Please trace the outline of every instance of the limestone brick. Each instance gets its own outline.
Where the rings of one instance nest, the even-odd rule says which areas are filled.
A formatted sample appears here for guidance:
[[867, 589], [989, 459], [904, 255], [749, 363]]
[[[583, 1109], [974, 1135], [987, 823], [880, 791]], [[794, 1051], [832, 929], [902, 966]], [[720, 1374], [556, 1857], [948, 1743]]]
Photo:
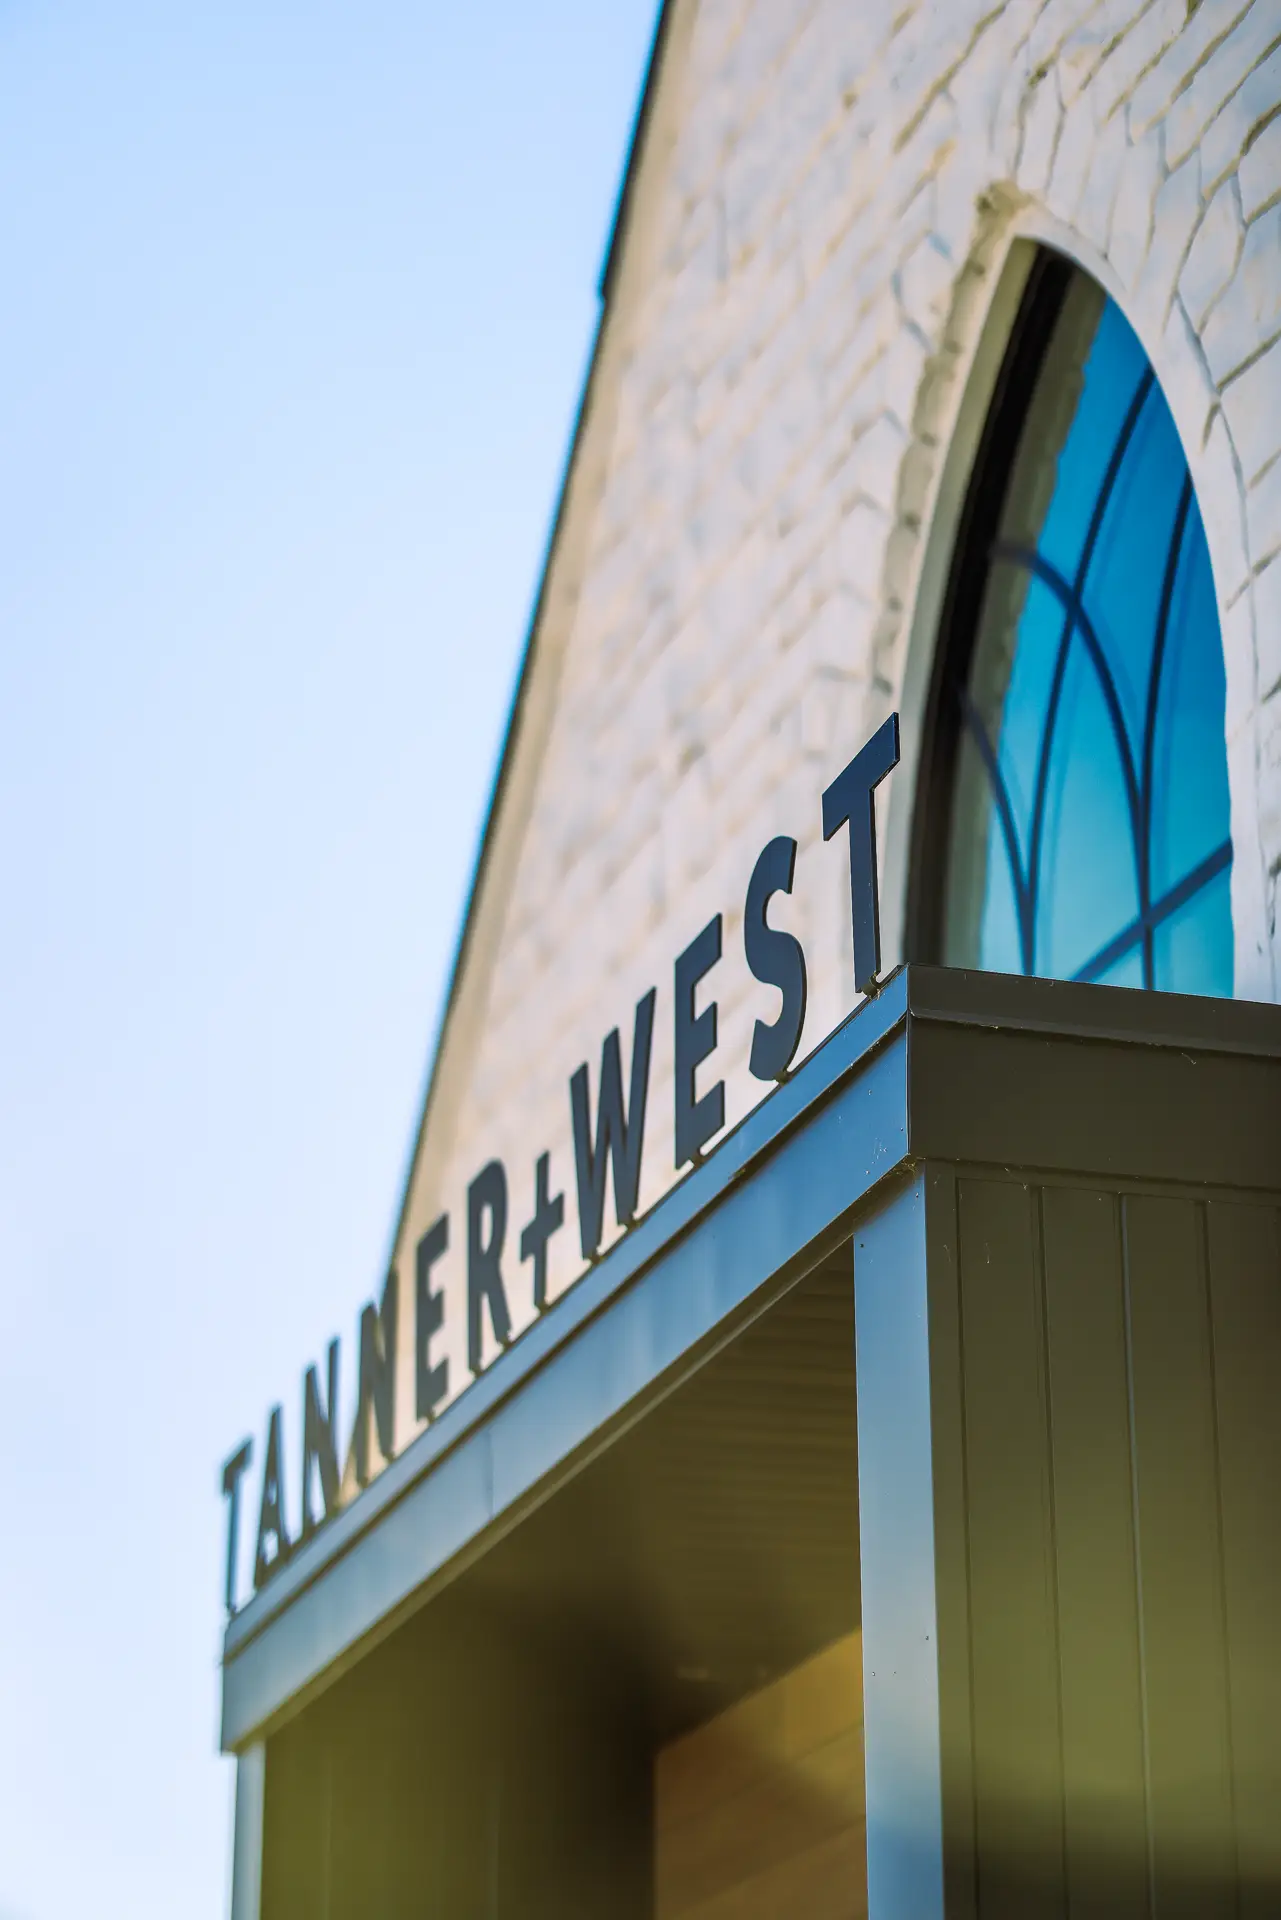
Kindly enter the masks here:
[[1281, 434], [1281, 340], [1277, 340], [1255, 358], [1223, 390], [1223, 406], [1246, 484], [1251, 484], [1275, 454]]
[[1120, 110], [1131, 97], [1144, 75], [1155, 68], [1163, 53], [1177, 42], [1182, 28], [1186, 25], [1186, 6], [1179, 0], [1152, 0], [1148, 6], [1130, 10], [1130, 19], [1123, 25], [1115, 16], [1119, 9], [1113, 9], [1112, 32], [1103, 59], [1091, 83], [1090, 94], [1095, 113], [1100, 122]]
[[1247, 495], [1246, 514], [1251, 562], [1257, 569], [1275, 558], [1281, 550], [1281, 454], [1277, 454], [1256, 478]]
[[[821, 843], [819, 792], [890, 707], [924, 697], [922, 579], [947, 567], [940, 491], [986, 328], [1008, 325], [1008, 305], [988, 307], [1021, 235], [1059, 244], [1117, 293], [1151, 356], [1187, 450], [1210, 545], [1227, 674], [1237, 991], [1277, 992], [1277, 888], [1281, 878], [1281, 64], [1278, 0], [1053, 0], [675, 0], [671, 44], [635, 189], [585, 426], [549, 568], [530, 678], [405, 1211], [399, 1260], [411, 1272], [413, 1240], [446, 1207], [457, 1229], [445, 1264], [452, 1392], [466, 1387], [459, 1222], [469, 1179], [495, 1153], [509, 1165], [513, 1243], [530, 1205], [534, 1154], [549, 1150], [568, 1216], [550, 1251], [554, 1295], [579, 1275], [567, 1080], [617, 1023], [630, 1059], [632, 1007], [651, 984], [659, 989], [642, 1198], [649, 1205], [672, 1180], [671, 964], [715, 909], [726, 914], [726, 952], [715, 976], [731, 1119], [761, 1094], [743, 1065], [758, 996], [741, 959], [741, 899], [755, 851], [777, 831], [798, 836], [797, 886], [785, 917], [804, 937], [811, 976], [805, 1047], [818, 1043], [853, 1001], [842, 847]], [[508, 1280], [519, 1325], [533, 1314], [526, 1271], [513, 1257]], [[906, 876], [889, 863], [883, 894], [900, 898]]]
[[1164, 328], [1179, 277], [1201, 219], [1200, 170], [1198, 157], [1194, 153], [1161, 183], [1153, 203], [1151, 232], [1147, 253], [1132, 289], [1132, 314], [1142, 333], [1145, 329], [1154, 337]]
[[1202, 328], [1211, 309], [1232, 278], [1241, 250], [1243, 223], [1235, 178], [1220, 185], [1206, 210], [1190, 246], [1179, 281], [1179, 290], [1186, 311], [1195, 329]]
[[[1280, 34], [1272, 0], [1253, 0], [1251, 8], [1214, 47], [1210, 57], [1197, 67], [1189, 83], [1172, 102], [1164, 122], [1170, 164], [1177, 164], [1204, 136], [1250, 74], [1265, 60]], [[1199, 12], [1212, 8], [1215, 0], [1204, 0]], [[1221, 0], [1217, 12], [1220, 19], [1227, 10]]]
[[[1235, 89], [1199, 138], [1205, 182], [1210, 187], [1236, 166], [1258, 128], [1281, 106], [1281, 47], [1275, 44], [1281, 37], [1281, 23], [1272, 0], [1256, 0], [1251, 16], [1223, 50], [1234, 54], [1233, 71], [1239, 76]], [[1273, 51], [1255, 67], [1245, 64], [1266, 36], [1273, 45]]]
[[1151, 242], [1155, 202], [1162, 183], [1160, 155], [1155, 143], [1149, 141], [1127, 149], [1120, 172], [1120, 181], [1113, 213], [1108, 256], [1123, 285], [1132, 287], [1147, 256]]
[[1030, 194], [1044, 194], [1049, 184], [1063, 119], [1063, 108], [1054, 71], [1040, 72], [1034, 69], [1023, 107], [1024, 135], [1016, 173], [1019, 188]]
[[[1171, 32], [1163, 53], [1135, 87], [1130, 103], [1130, 125], [1137, 136], [1146, 132], [1168, 115], [1175, 100], [1193, 84], [1198, 74], [1250, 10], [1250, 0], [1201, 0], [1201, 4]], [[1166, 153], [1171, 165], [1179, 165], [1190, 149], [1183, 134], [1184, 116], [1180, 114], [1171, 135], [1175, 146]], [[1212, 78], [1209, 83], [1211, 92], [1222, 83]]]
[[1281, 329], [1281, 207], [1272, 207], [1246, 230], [1238, 266], [1227, 289], [1208, 315], [1201, 330], [1202, 347], [1214, 378], [1223, 384], [1256, 355], [1261, 343], [1272, 339]]
[[1243, 215], [1248, 222], [1281, 199], [1281, 114], [1267, 123], [1252, 141], [1243, 155], [1238, 172]]
[[1258, 693], [1269, 698], [1281, 687], [1281, 558], [1274, 557], [1263, 568], [1253, 584], [1253, 608], [1257, 629], [1258, 673]]

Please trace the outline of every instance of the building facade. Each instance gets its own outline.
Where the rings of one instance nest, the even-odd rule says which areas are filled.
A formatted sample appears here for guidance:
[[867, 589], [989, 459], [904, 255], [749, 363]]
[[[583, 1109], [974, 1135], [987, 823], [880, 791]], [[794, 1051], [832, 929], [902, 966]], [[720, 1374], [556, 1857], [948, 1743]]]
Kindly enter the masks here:
[[[552, 1495], [488, 1496], [430, 1567], [340, 1632], [284, 1629], [335, 1562], [372, 1568], [383, 1549], [358, 1516], [404, 1508], [411, 1459], [430, 1477], [518, 1396], [535, 1345], [550, 1381], [563, 1329], [594, 1324], [646, 1223], [678, 1220], [682, 1191], [716, 1191], [736, 1142], [770, 1138], [787, 1089], [829, 1087], [827, 1036], [871, 1029], [900, 962], [1269, 1003], [1277, 999], [1281, 849], [1281, 9], [1276, 0], [1061, 0], [842, 6], [831, 0], [666, 0], [602, 284], [602, 315], [383, 1293], [348, 1346], [360, 1402], [354, 1434], [334, 1434], [335, 1383], [317, 1356], [303, 1398], [230, 1466], [257, 1592], [231, 1552], [224, 1739], [240, 1756], [236, 1916], [376, 1910], [315, 1880], [318, 1840], [271, 1855], [271, 1754], [301, 1782], [317, 1715], [352, 1713], [358, 1675], [398, 1696], [426, 1660], [438, 1602]], [[644, 1719], [645, 1819], [615, 1833], [622, 1895], [456, 1892], [425, 1911], [854, 1915], [907, 1912], [1063, 1910], [1012, 1854], [960, 1894], [945, 1862], [923, 1895], [867, 1812], [897, 1763], [862, 1730], [870, 1585], [894, 1559], [867, 1514], [882, 1431], [865, 1430], [850, 1357], [827, 1422], [804, 1443], [859, 1489], [835, 1563], [802, 1527], [794, 1549], [822, 1597], [774, 1632], [769, 1659], [727, 1664], [699, 1707], [696, 1678]], [[1140, 1797], [1150, 1880], [1275, 1911], [1281, 1872], [1257, 1799], [1275, 1784], [1224, 1696], [1226, 1759], [1204, 1761], [1236, 1865], [1160, 1877], [1158, 1678], [1144, 1659]], [[860, 965], [851, 816], [824, 821], [824, 795], [896, 714], [896, 762], [877, 787], [880, 965]], [[1214, 1413], [1208, 1513], [1255, 1502], [1245, 1561], [1221, 1548], [1224, 1666], [1276, 1690], [1271, 1656], [1229, 1621], [1235, 1565], [1268, 1593], [1267, 1516]], [[805, 1269], [809, 1318], [851, 1349], [854, 1288], [816, 1280], [861, 1231], [868, 1181], [757, 1279], [777, 1312], [775, 1278]], [[1237, 1176], [1170, 1143], [1168, 1164], [1079, 1165], [1067, 1143], [1019, 1165], [1102, 1181], [1123, 1222], [1155, 1181], [1214, 1213]], [[591, 1676], [561, 1743], [577, 1780], [623, 1749], [600, 1719], [626, 1661], [584, 1626]], [[470, 1716], [516, 1768], [544, 1768], [549, 1711], [525, 1674]], [[1163, 1031], [1221, 1056], [1273, 1057], [1270, 1023], [1203, 1028], [1186, 1008]], [[625, 1394], [546, 1453], [547, 1489], [605, 1433], [649, 1430]], [[1249, 1262], [1262, 1351], [1272, 1353], [1281, 1271]], [[1148, 1016], [1077, 1011], [1074, 1029], [1136, 1036]], [[1061, 1752], [1057, 1852], [1071, 1885], [1070, 1765]], [[1032, 1032], [1064, 1001], [1014, 999], [1001, 1019]], [[885, 1179], [918, 1179], [929, 1154], [909, 1144], [884, 1156]], [[672, 1255], [689, 1222], [661, 1229], [630, 1287]], [[1252, 1162], [1242, 1190], [1272, 1207], [1272, 1165]], [[787, 1387], [761, 1362], [782, 1451]], [[487, 1717], [517, 1695], [527, 1704], [519, 1738]], [[494, 1669], [460, 1622], [456, 1665]], [[538, 1566], [573, 1557], [548, 1520]], [[1182, 1756], [1214, 1747], [1205, 1731], [1168, 1735]], [[615, 1029], [616, 1137], [603, 1125]], [[711, 1353], [715, 1314], [678, 1351]], [[623, 1782], [596, 1831], [639, 1800]], [[681, 1451], [654, 1428], [654, 1475]], [[1273, 1113], [1262, 1079], [1232, 1097]], [[1143, 1342], [1128, 1321], [1122, 1360], [1132, 1375]], [[750, 1288], [725, 1320], [746, 1341]], [[631, 1398], [657, 1408], [659, 1368]], [[975, 1143], [943, 1158], [997, 1164]], [[1206, 1252], [1207, 1328], [1219, 1309]], [[1040, 1238], [1060, 1203], [1037, 1200]], [[1055, 1632], [1070, 1614], [1060, 1569]]]

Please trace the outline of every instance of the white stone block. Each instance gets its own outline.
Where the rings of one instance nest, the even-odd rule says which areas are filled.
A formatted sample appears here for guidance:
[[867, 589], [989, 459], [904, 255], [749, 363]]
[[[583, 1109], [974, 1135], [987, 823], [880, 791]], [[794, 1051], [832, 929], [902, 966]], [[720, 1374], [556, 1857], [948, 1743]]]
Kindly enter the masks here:
[[1054, 214], [1069, 224], [1074, 222], [1084, 195], [1092, 161], [1099, 139], [1088, 101], [1080, 100], [1065, 108], [1046, 198], [1047, 205]]
[[1220, 607], [1230, 602], [1242, 591], [1250, 575], [1245, 532], [1244, 509], [1229, 437], [1229, 425], [1221, 412], [1214, 416], [1203, 456], [1197, 467], [1197, 497], [1207, 537]]
[[[1238, 170], [1243, 214], [1247, 221], [1252, 221], [1258, 214], [1281, 198], [1281, 115], [1264, 126], [1242, 157]], [[1277, 260], [1277, 274], [1281, 278], [1281, 260]]]
[[1251, 587], [1254, 645], [1257, 657], [1257, 698], [1272, 696], [1281, 685], [1281, 559], [1275, 559], [1255, 577]]
[[1199, 330], [1211, 308], [1229, 282], [1240, 252], [1243, 230], [1237, 198], [1233, 182], [1222, 184], [1206, 209], [1191, 245], [1179, 281], [1179, 293], [1192, 325]]
[[1246, 485], [1250, 485], [1275, 454], [1281, 441], [1281, 344], [1279, 340], [1223, 389], [1222, 403]]
[[[1203, 177], [1208, 190], [1238, 164], [1254, 132], [1281, 103], [1281, 47], [1244, 74], [1238, 86], [1201, 138]], [[1272, 37], [1277, 31], [1275, 0], [1257, 0], [1250, 21], [1264, 11], [1270, 13]]]
[[1203, 346], [1213, 377], [1222, 384], [1257, 353], [1260, 347], [1281, 331], [1281, 206], [1269, 210], [1247, 229], [1238, 265], [1232, 280], [1208, 316], [1201, 332]]
[[[1250, 74], [1264, 58], [1277, 35], [1275, 0], [1255, 0], [1255, 4], [1197, 70], [1186, 88], [1173, 101], [1165, 120], [1167, 161], [1174, 166], [1195, 148]], [[1217, 180], [1223, 168], [1206, 152], [1203, 157], [1207, 180]], [[1232, 152], [1239, 152], [1239, 141]]]
[[[1104, 121], [1093, 142], [1086, 182], [1072, 221], [1105, 258], [1111, 256], [1114, 212], [1121, 185], [1130, 164], [1130, 149], [1124, 115], [1116, 114]], [[1072, 113], [1080, 113], [1089, 102], [1083, 101]]]
[[1240, 594], [1228, 609], [1221, 613], [1221, 629], [1226, 681], [1225, 733], [1229, 740], [1234, 739], [1246, 725], [1252, 724], [1259, 697], [1259, 675], [1256, 669], [1254, 602], [1249, 590]]
[[1120, 159], [1117, 190], [1113, 213], [1109, 253], [1111, 262], [1124, 286], [1134, 287], [1151, 242], [1154, 203], [1161, 183], [1160, 158], [1154, 142], [1146, 140], [1137, 145], [1129, 145]]
[[1150, 244], [1134, 289], [1135, 317], [1142, 329], [1145, 322], [1154, 338], [1164, 329], [1180, 272], [1202, 215], [1197, 156], [1193, 155], [1163, 182], [1154, 200]]
[[1063, 115], [1056, 77], [1051, 69], [1038, 79], [1035, 73], [1021, 108], [1024, 130], [1016, 174], [1019, 187], [1030, 195], [1043, 196], [1049, 183]]
[[1246, 492], [1246, 518], [1251, 564], [1256, 569], [1275, 558], [1281, 551], [1281, 447], [1270, 465], [1264, 468]]
[[[1191, 84], [1195, 75], [1242, 18], [1250, 11], [1251, 0], [1203, 0], [1178, 26], [1162, 56], [1135, 87], [1130, 103], [1131, 127], [1139, 135], [1162, 119], [1178, 96]], [[1181, 144], [1177, 152], [1167, 150], [1169, 165], [1178, 165], [1188, 152]]]
[[1185, 0], [1157, 0], [1135, 17], [1136, 8], [1121, 6], [1124, 19], [1123, 30], [1095, 73], [1090, 86], [1091, 99], [1100, 122], [1120, 109], [1131, 96], [1142, 76], [1155, 65], [1163, 53], [1176, 39], [1186, 20]]

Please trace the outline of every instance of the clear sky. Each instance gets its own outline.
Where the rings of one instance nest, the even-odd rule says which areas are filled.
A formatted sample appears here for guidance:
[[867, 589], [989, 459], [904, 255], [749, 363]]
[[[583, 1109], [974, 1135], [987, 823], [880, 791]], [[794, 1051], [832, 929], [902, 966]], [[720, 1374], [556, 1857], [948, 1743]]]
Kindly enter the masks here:
[[379, 1283], [427, 1062], [595, 317], [595, 285], [655, 13], [655, 0], [497, 0], [478, 8], [426, 0], [0, 1], [0, 1173], [0, 1920], [211, 1920], [226, 1910], [231, 1767], [216, 1757], [223, 1458], [278, 1397], [294, 1412], [301, 1367], [338, 1331], [350, 1358], [356, 1309]]

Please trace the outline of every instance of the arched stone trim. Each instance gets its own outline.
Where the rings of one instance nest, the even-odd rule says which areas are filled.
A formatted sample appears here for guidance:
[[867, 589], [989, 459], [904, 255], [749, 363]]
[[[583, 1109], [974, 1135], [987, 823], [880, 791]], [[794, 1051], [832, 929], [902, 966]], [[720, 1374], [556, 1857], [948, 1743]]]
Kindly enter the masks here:
[[890, 952], [902, 953], [917, 760], [943, 592], [970, 466], [1033, 242], [1054, 246], [1099, 281], [1132, 323], [1168, 400], [1192, 475], [1210, 549], [1227, 675], [1226, 731], [1231, 793], [1236, 992], [1243, 997], [1277, 997], [1276, 895], [1281, 856], [1281, 802], [1270, 799], [1281, 769], [1281, 193], [1274, 202], [1249, 159], [1281, 101], [1281, 67], [1270, 61], [1220, 107], [1204, 140], [1184, 153], [1165, 123], [1172, 119], [1186, 142], [1190, 108], [1182, 92], [1156, 112], [1156, 88], [1135, 108], [1160, 59], [1118, 100], [1105, 29], [1081, 29], [1034, 64], [1034, 31], [1015, 46], [998, 30], [987, 52], [1010, 68], [994, 108], [989, 78], [961, 71], [954, 82], [959, 136], [938, 190], [941, 253], [959, 263], [915, 399], [911, 449], [900, 467], [894, 532], [885, 555], [880, 672], [902, 710], [907, 763], [895, 786], [886, 827], [884, 906]]

